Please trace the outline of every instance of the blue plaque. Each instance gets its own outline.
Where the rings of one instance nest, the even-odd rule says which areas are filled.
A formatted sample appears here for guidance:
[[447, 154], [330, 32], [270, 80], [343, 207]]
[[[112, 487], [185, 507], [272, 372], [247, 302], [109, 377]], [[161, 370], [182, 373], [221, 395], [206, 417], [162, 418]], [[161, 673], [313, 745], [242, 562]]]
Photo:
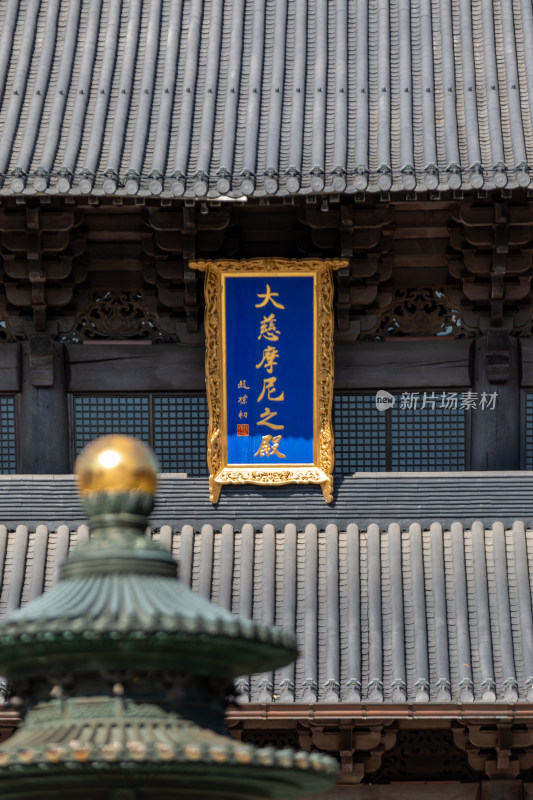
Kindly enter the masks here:
[[346, 266], [348, 262], [340, 260], [311, 260], [299, 261], [271, 258], [245, 261], [194, 261], [190, 267], [205, 271], [206, 318], [206, 381], [210, 416], [209, 423], [208, 457], [211, 501], [217, 503], [223, 483], [281, 485], [289, 483], [320, 483], [327, 503], [332, 500], [333, 440], [331, 421], [333, 390], [333, 294], [332, 270]]
[[227, 448], [228, 465], [312, 465], [314, 461], [314, 275], [282, 276], [223, 276], [225, 336]]

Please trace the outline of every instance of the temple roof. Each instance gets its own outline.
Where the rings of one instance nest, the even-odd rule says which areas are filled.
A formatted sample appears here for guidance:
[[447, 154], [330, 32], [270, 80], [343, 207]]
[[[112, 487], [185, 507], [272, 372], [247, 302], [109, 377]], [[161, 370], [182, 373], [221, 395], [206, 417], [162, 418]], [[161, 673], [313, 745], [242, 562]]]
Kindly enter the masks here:
[[[238, 682], [241, 698], [253, 703], [296, 703], [323, 702], [508, 704], [533, 702], [533, 629], [531, 589], [533, 582], [533, 525], [520, 522], [502, 524], [488, 504], [483, 515], [492, 522], [422, 524], [413, 517], [409, 524], [394, 522], [336, 524], [334, 512], [328, 525], [285, 523], [281, 528], [267, 521], [229, 524], [213, 514], [210, 523], [161, 523], [161, 505], [151, 534], [179, 559], [181, 578], [197, 592], [240, 615], [296, 633], [300, 656], [295, 666]], [[0, 526], [0, 615], [11, 611], [53, 585], [59, 565], [72, 545], [88, 536], [87, 526], [80, 523], [56, 526], [34, 525]], [[509, 495], [507, 503], [526, 506], [532, 477], [523, 472], [519, 480], [512, 474], [498, 497]], [[70, 479], [60, 480], [35, 479], [43, 505], [49, 494], [43, 490], [43, 480], [47, 480], [51, 492], [61, 486], [66, 503], [58, 510], [64, 513], [69, 509]], [[21, 515], [25, 499], [32, 499], [24, 478], [4, 480]], [[479, 497], [463, 475], [463, 506], [482, 511], [489, 494]], [[159, 499], [169, 511], [173, 489], [190, 481], [166, 478]], [[272, 501], [279, 503], [279, 493], [272, 491]], [[255, 493], [249, 492], [248, 503], [252, 507]], [[451, 497], [450, 506], [457, 508], [457, 498]], [[358, 479], [351, 479], [352, 493]]]
[[0, 193], [147, 194], [194, 197], [254, 196], [365, 191], [428, 191], [529, 186], [529, 163], [533, 163], [533, 60], [533, 12], [530, 2], [472, 3], [468, 0], [361, 1], [285, 0], [61, 0], [7, 0], [0, 4]]
[[[533, 530], [518, 522], [507, 530], [499, 522], [486, 529], [479, 523], [466, 530], [457, 522], [447, 529], [436, 523], [426, 530], [415, 522], [404, 532], [395, 522], [383, 530], [372, 524], [364, 531], [351, 524], [345, 531], [330, 524], [324, 532], [309, 524], [302, 533], [290, 524], [278, 534], [270, 524], [258, 530], [247, 524], [239, 532], [226, 525], [220, 532], [207, 525], [196, 533], [190, 525], [177, 530], [165, 525], [153, 534], [179, 558], [181, 578], [200, 594], [233, 611], [269, 625], [275, 624], [297, 634], [300, 656], [295, 666], [240, 682], [241, 696], [253, 702], [429, 702], [508, 702], [533, 700], [533, 629], [530, 582], [533, 578]], [[51, 530], [41, 525], [36, 532], [20, 528], [15, 532], [0, 532], [3, 574], [0, 607], [2, 614], [28, 601], [53, 584], [57, 566], [71, 545], [87, 537], [87, 528]]]

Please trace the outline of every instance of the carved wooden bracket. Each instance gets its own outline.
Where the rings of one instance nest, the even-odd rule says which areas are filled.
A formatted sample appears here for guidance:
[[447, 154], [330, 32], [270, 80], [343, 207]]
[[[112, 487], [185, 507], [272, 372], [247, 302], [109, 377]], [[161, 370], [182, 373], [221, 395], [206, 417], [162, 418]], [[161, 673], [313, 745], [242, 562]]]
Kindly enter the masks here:
[[376, 772], [380, 768], [383, 754], [394, 746], [396, 742], [396, 732], [386, 727], [380, 722], [359, 727], [350, 721], [341, 721], [335, 726], [325, 726], [306, 721], [298, 723], [299, 744], [302, 749], [309, 752], [313, 750], [330, 753], [340, 758], [342, 778], [340, 783], [353, 784], [360, 783], [367, 774]]
[[483, 772], [491, 779], [512, 779], [517, 777], [521, 771], [531, 768], [533, 764], [533, 724], [514, 725], [510, 723], [470, 724], [453, 728], [454, 743], [466, 752], [470, 766], [475, 770]]
[[[141, 339], [154, 342], [176, 342], [176, 336], [173, 330], [171, 320], [162, 320], [157, 312], [151, 307], [156, 305], [156, 297], [146, 297], [138, 292], [125, 291], [121, 292], [105, 291], [103, 292], [93, 292], [86, 305], [78, 313], [70, 329], [61, 331], [60, 342], [71, 344], [90, 340], [107, 339], [126, 340]], [[169, 323], [167, 328], [164, 323]]]
[[81, 257], [84, 252], [86, 243], [79, 230], [82, 216], [71, 211], [26, 207], [0, 209], [0, 249], [2, 268], [2, 277], [5, 287], [7, 301], [16, 308], [33, 310], [34, 329], [38, 332], [46, 331], [48, 309], [62, 309], [72, 301], [75, 284], [81, 283], [87, 276], [87, 265]]
[[461, 313], [467, 325], [479, 328], [482, 316], [488, 316], [490, 327], [502, 327], [507, 317], [513, 329], [517, 330], [530, 323], [533, 300], [531, 289], [533, 244], [533, 206], [513, 206], [501, 203], [478, 206], [465, 204], [452, 208], [453, 224], [449, 227], [450, 244], [454, 251], [449, 254], [449, 274], [457, 283], [448, 290], [451, 301], [461, 306]]
[[350, 267], [340, 270], [336, 277], [336, 297], [335, 304], [337, 320], [336, 340], [355, 340], [360, 334], [368, 334], [378, 326], [382, 309], [386, 308], [392, 300], [392, 289], [389, 283], [392, 275], [392, 262], [387, 255], [391, 249], [393, 228], [387, 206], [372, 208], [358, 208], [352, 205], [339, 204], [324, 214], [318, 206], [303, 206], [299, 213], [299, 221], [310, 228], [313, 244], [320, 249], [335, 252], [350, 260]]
[[230, 223], [231, 213], [229, 209], [209, 210], [206, 214], [196, 205], [169, 210], [148, 207], [144, 209], [144, 221], [147, 231], [143, 239], [143, 249], [146, 256], [143, 265], [143, 274], [146, 281], [156, 286], [159, 302], [174, 311], [181, 311], [185, 318], [185, 331], [191, 335], [200, 332], [203, 303], [201, 286], [203, 278], [202, 274], [188, 268], [187, 262], [199, 254], [206, 255], [220, 250], [224, 242], [225, 232]]
[[460, 313], [450, 305], [445, 287], [434, 287], [411, 289], [399, 288], [394, 291], [392, 304], [382, 313], [379, 327], [375, 332], [376, 337], [387, 338], [394, 336], [449, 336], [455, 338], [464, 338], [472, 336], [473, 332], [467, 329], [460, 317]]

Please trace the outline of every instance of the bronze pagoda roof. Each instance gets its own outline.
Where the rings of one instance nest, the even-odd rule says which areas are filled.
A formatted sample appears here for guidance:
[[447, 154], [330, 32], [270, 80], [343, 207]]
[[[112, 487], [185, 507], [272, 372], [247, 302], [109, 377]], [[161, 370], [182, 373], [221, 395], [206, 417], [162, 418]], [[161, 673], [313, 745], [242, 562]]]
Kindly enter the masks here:
[[399, 190], [413, 192], [529, 186], [529, 166], [533, 161], [533, 61], [533, 12], [530, 2], [474, 3], [469, 0], [357, 0], [294, 0], [92, 0], [6, 0], [0, 4], [0, 195], [41, 193], [212, 198]]
[[153, 505], [157, 475], [155, 458], [143, 442], [124, 436], [112, 435], [90, 442], [79, 455], [75, 467], [78, 486], [91, 531], [88, 541], [79, 541], [60, 569], [57, 585], [0, 621], [2, 670], [18, 692], [25, 713], [20, 727], [0, 750], [0, 791], [7, 800], [25, 797], [70, 798], [78, 791], [89, 800], [103, 795], [137, 797], [184, 798], [292, 798], [330, 787], [337, 775], [337, 761], [321, 754], [244, 746], [223, 734], [225, 699], [232, 680], [243, 672], [282, 666], [295, 656], [295, 637], [289, 632], [241, 618], [192, 591], [177, 579], [177, 563], [164, 547], [146, 536], [147, 516]]

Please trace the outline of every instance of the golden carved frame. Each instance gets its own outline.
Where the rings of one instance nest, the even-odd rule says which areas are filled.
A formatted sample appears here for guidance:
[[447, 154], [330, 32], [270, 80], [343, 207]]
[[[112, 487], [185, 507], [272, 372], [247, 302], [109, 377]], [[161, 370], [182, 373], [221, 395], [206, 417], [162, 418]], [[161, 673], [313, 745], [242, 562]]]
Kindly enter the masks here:
[[[280, 485], [292, 483], [316, 483], [321, 485], [325, 500], [329, 503], [333, 498], [332, 472], [334, 463], [332, 421], [333, 385], [334, 379], [333, 334], [334, 328], [332, 271], [348, 266], [348, 261], [341, 259], [318, 259], [292, 260], [280, 258], [258, 258], [246, 260], [196, 260], [188, 262], [190, 267], [205, 272], [206, 381], [209, 412], [208, 455], [210, 498], [212, 503], [218, 502], [222, 484], [239, 484]], [[236, 466], [228, 465], [225, 449], [226, 421], [224, 404], [225, 390], [225, 375], [222, 276], [242, 272], [258, 275], [258, 273], [315, 274], [315, 306], [314, 335], [315, 371], [314, 426], [315, 464], [289, 467], [270, 465]]]

